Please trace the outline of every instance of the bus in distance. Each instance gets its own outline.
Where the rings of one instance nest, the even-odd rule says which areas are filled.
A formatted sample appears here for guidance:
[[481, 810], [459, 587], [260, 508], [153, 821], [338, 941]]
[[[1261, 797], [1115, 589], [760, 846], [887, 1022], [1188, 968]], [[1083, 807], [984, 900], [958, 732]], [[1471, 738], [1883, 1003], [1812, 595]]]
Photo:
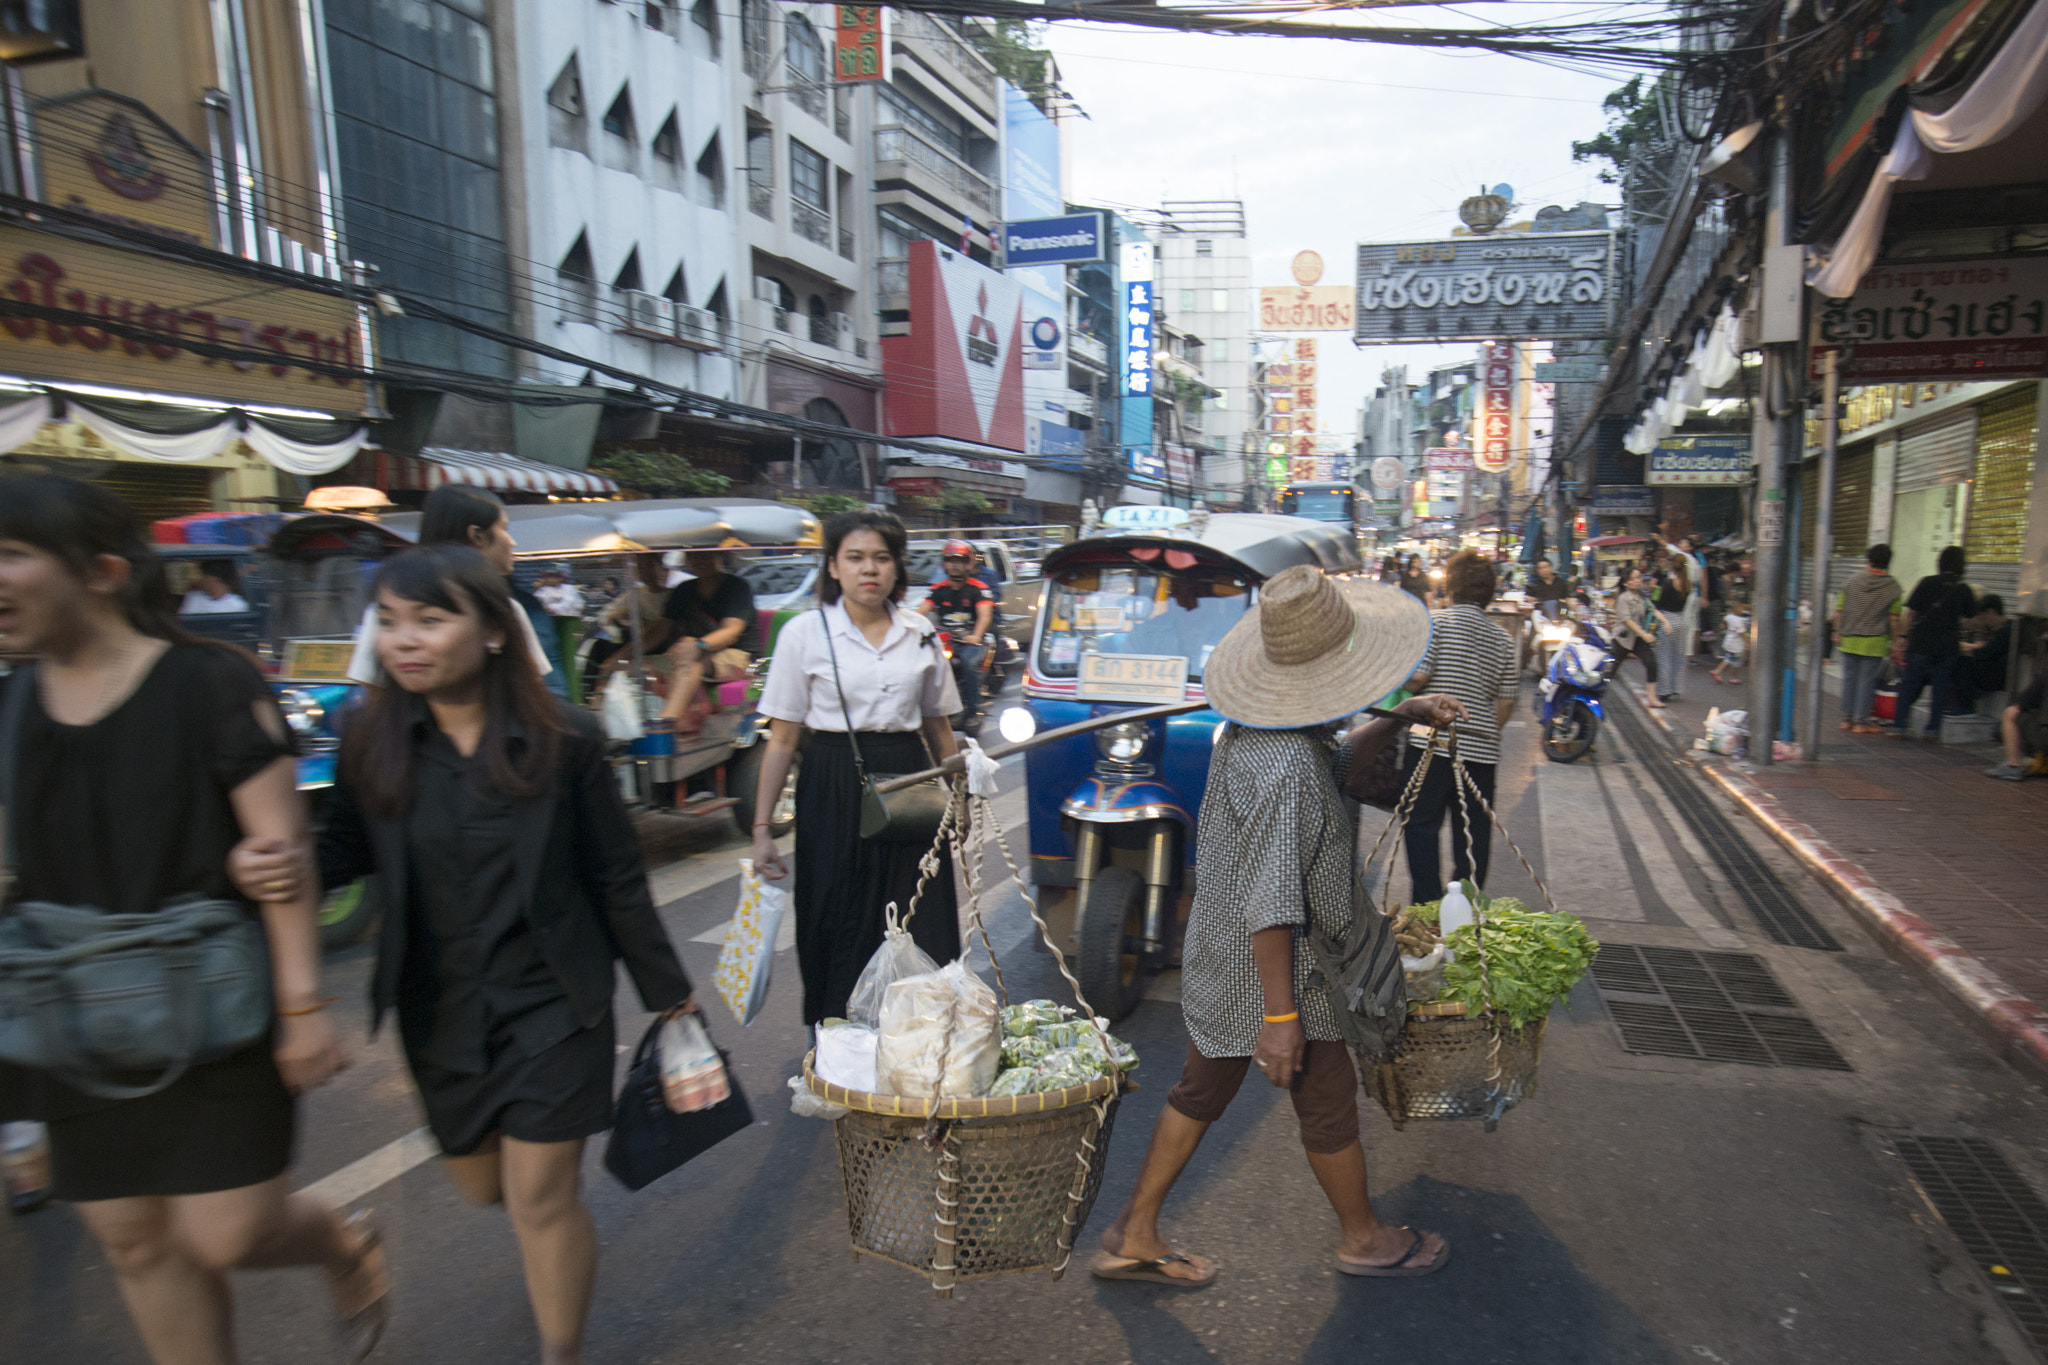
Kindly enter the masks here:
[[1356, 527], [1356, 490], [1349, 481], [1296, 481], [1285, 485], [1279, 493], [1278, 510], [1282, 513], [1352, 527]]

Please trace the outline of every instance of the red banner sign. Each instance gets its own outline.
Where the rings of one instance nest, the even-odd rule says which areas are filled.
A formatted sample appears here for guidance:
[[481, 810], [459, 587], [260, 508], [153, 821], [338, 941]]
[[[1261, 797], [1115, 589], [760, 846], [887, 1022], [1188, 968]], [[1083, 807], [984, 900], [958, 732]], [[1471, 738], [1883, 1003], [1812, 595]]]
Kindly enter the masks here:
[[1488, 352], [1482, 367], [1480, 403], [1475, 419], [1476, 425], [1473, 458], [1474, 467], [1484, 473], [1502, 473], [1511, 468], [1514, 461], [1512, 447], [1515, 369], [1514, 346], [1497, 342]]
[[841, 83], [882, 82], [889, 78], [888, 48], [884, 28], [883, 9], [878, 6], [838, 5], [836, 9], [836, 23], [834, 77]]

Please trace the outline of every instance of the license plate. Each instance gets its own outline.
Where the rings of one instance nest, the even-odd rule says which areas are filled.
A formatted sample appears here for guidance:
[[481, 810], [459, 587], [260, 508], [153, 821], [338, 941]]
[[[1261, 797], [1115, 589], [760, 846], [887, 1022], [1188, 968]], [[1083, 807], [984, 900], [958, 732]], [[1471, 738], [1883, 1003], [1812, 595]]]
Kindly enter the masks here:
[[1187, 658], [1183, 656], [1153, 656], [1094, 652], [1082, 656], [1078, 679], [1078, 695], [1081, 700], [1168, 703], [1180, 701], [1184, 694], [1187, 676]]

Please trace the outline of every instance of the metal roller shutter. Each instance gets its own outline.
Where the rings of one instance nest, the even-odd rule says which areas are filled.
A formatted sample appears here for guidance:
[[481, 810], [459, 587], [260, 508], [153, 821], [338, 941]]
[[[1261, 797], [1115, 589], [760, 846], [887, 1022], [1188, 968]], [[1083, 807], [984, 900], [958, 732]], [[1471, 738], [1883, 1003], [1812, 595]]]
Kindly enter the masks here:
[[1973, 488], [1964, 542], [1974, 578], [1979, 565], [2016, 563], [2022, 556], [2036, 450], [2037, 385], [2029, 384], [1979, 405], [1976, 432]]
[[[1851, 559], [1861, 565], [1868, 541], [1875, 447], [1867, 441], [1855, 449], [1838, 453], [1832, 521], [1831, 559]], [[1811, 562], [1818, 516], [1819, 464], [1816, 460], [1801, 468], [1800, 529], [1799, 553], [1804, 561]]]
[[213, 495], [214, 469], [119, 461], [92, 481], [112, 490], [138, 512], [145, 524], [159, 520], [216, 510]]
[[1901, 494], [1949, 484], [1968, 482], [1972, 476], [1975, 456], [1977, 409], [1964, 407], [1905, 430], [1900, 442], [1894, 491]]

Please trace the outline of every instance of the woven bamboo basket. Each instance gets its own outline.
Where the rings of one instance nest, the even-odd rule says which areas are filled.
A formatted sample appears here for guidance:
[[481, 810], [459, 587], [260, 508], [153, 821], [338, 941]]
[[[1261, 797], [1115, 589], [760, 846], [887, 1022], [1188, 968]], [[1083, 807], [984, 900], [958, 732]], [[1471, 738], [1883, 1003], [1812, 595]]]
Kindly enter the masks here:
[[1545, 1020], [1540, 1018], [1521, 1028], [1504, 1025], [1500, 1028], [1499, 1079], [1495, 1085], [1491, 1055], [1493, 1023], [1485, 1017], [1410, 1014], [1394, 1061], [1367, 1069], [1367, 1085], [1398, 1130], [1410, 1119], [1429, 1120], [1480, 1118], [1491, 1132], [1503, 1112], [1535, 1094]]

